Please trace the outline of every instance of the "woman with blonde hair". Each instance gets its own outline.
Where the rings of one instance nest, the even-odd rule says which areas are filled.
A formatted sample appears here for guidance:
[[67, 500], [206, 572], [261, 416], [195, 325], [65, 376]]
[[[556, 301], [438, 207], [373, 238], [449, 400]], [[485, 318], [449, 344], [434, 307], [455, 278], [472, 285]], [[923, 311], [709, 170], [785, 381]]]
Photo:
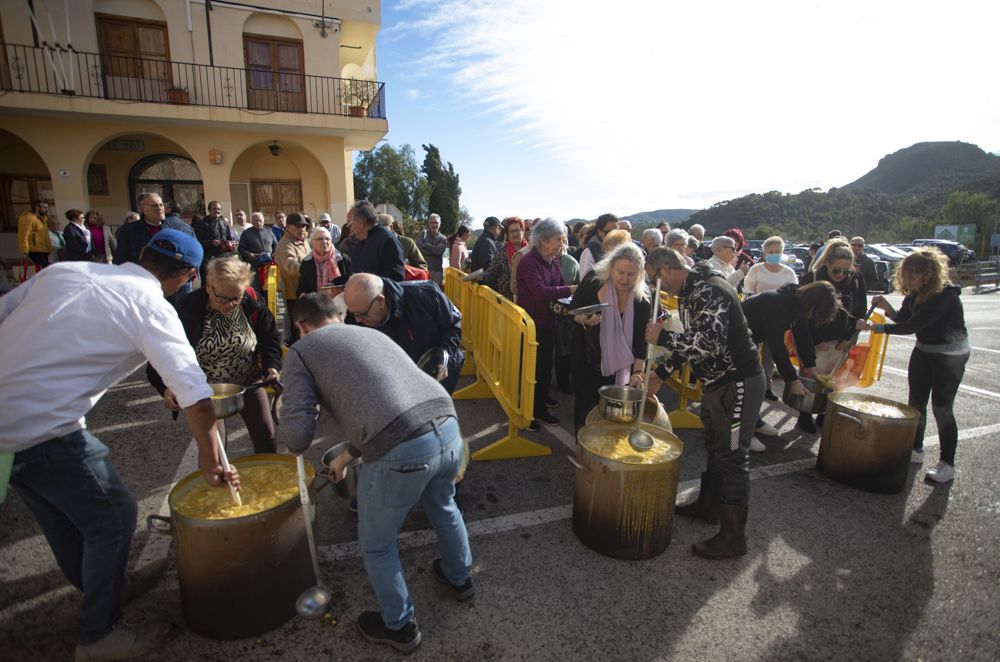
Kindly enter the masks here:
[[[266, 303], [251, 286], [251, 266], [237, 256], [212, 259], [206, 267], [206, 285], [184, 297], [178, 305], [178, 313], [187, 337], [192, 346], [209, 383], [232, 383], [244, 386], [263, 380], [278, 380], [281, 364], [280, 335]], [[258, 388], [245, 392], [241, 415], [246, 425], [255, 453], [276, 453], [276, 436], [265, 389]], [[146, 376], [163, 397], [166, 408], [175, 411], [180, 410], [173, 395], [156, 372], [148, 366]]]
[[[644, 334], [651, 315], [651, 296], [645, 282], [645, 265], [641, 250], [628, 239], [609, 251], [583, 279], [570, 304], [571, 309], [602, 303], [607, 305], [603, 312], [589, 315], [576, 315], [573, 319], [577, 322], [572, 342], [574, 399], [574, 422], [576, 432], [584, 425], [587, 415], [599, 400], [598, 390], [601, 386], [614, 384], [640, 387], [647, 345]], [[617, 232], [628, 233], [624, 231], [613, 231], [606, 236], [605, 243]]]
[[916, 342], [908, 364], [909, 404], [920, 412], [920, 420], [914, 442], [913, 463], [923, 461], [923, 438], [926, 425], [926, 405], [930, 399], [937, 424], [940, 443], [940, 462], [926, 474], [926, 478], [937, 483], [946, 483], [953, 480], [958, 431], [953, 409], [954, 401], [970, 356], [970, 350], [959, 286], [949, 282], [949, 259], [936, 248], [922, 247], [905, 257], [897, 268], [894, 278], [895, 290], [905, 296], [899, 310], [895, 310], [883, 296], [875, 296], [872, 303], [882, 309], [895, 324], [869, 324], [874, 332], [895, 335], [916, 334]]

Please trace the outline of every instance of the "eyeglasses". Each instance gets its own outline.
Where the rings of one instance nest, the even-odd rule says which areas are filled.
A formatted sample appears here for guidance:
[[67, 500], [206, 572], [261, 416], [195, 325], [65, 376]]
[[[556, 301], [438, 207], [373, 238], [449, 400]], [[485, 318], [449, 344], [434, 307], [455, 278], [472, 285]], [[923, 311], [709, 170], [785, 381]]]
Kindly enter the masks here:
[[371, 301], [369, 305], [366, 310], [362, 313], [353, 312], [351, 313], [357, 321], [367, 320], [370, 316], [370, 312], [374, 304], [378, 299], [380, 295], [376, 295]]
[[838, 276], [848, 274], [853, 270], [849, 269], [829, 269], [829, 273], [834, 276]]
[[213, 295], [220, 303], [225, 304], [231, 304], [236, 303], [242, 300], [242, 295], [235, 297], [227, 297], [218, 295], [218, 294], [214, 286], [210, 286], [212, 290]]

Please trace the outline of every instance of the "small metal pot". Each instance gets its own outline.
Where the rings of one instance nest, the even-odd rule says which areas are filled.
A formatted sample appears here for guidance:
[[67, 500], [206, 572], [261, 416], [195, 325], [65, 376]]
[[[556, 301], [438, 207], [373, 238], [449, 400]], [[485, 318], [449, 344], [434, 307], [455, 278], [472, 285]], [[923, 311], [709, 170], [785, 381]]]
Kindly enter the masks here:
[[600, 388], [598, 392], [600, 398], [598, 406], [601, 416], [607, 420], [622, 423], [635, 423], [638, 417], [643, 392], [639, 389], [627, 386], [607, 385]]
[[832, 393], [832, 389], [825, 387], [815, 380], [800, 376], [799, 380], [808, 392], [804, 395], [795, 395], [791, 393], [791, 382], [785, 383], [782, 399], [785, 404], [803, 413], [814, 414], [825, 413], [828, 393]]
[[213, 391], [213, 395], [211, 400], [216, 418], [221, 419], [240, 413], [244, 407], [244, 396], [245, 388], [237, 384], [225, 383], [210, 384]]
[[[363, 460], [359, 457], [354, 459], [346, 466], [346, 473], [345, 477], [342, 481], [333, 483], [335, 491], [341, 497], [354, 499], [357, 495], [357, 487], [359, 467]], [[323, 475], [332, 482], [328, 475], [331, 463], [342, 452], [347, 448], [350, 442], [342, 442], [332, 447], [325, 452], [321, 459], [322, 464], [326, 470]]]

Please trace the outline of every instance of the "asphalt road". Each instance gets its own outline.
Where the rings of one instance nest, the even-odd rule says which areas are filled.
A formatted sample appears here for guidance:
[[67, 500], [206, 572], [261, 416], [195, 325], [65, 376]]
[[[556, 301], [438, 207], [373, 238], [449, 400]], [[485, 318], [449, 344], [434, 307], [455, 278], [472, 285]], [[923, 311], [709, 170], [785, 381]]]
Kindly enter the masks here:
[[[475, 558], [476, 599], [458, 604], [434, 582], [428, 570], [437, 553], [424, 516], [412, 512], [401, 536], [402, 559], [425, 640], [413, 660], [628, 659], [994, 660], [1000, 657], [1000, 501], [995, 488], [1000, 467], [1000, 387], [995, 376], [1000, 365], [1000, 293], [971, 295], [967, 289], [963, 299], [974, 351], [956, 406], [961, 435], [954, 485], [932, 488], [921, 476], [936, 460], [936, 428], [929, 422], [925, 467], [912, 469], [906, 488], [898, 495], [869, 494], [830, 481], [813, 469], [819, 439], [795, 431], [792, 411], [782, 405], [766, 404], [764, 418], [783, 432], [778, 438], [764, 438], [768, 451], [751, 455], [752, 481], [748, 555], [735, 561], [709, 562], [690, 555], [690, 545], [713, 534], [711, 526], [676, 520], [671, 545], [658, 558], [629, 562], [607, 558], [580, 544], [570, 527], [575, 471], [567, 459], [572, 454], [571, 397], [560, 395], [563, 430], [525, 434], [552, 448], [549, 457], [474, 463], [461, 490]], [[334, 591], [333, 622], [296, 620], [258, 637], [224, 643], [194, 635], [183, 622], [175, 567], [152, 592], [125, 609], [129, 621], [168, 620], [178, 624], [178, 634], [149, 660], [386, 659], [396, 653], [365, 642], [354, 629], [353, 618], [375, 604], [356, 547], [356, 525], [345, 501], [327, 489], [318, 494], [318, 533], [324, 578]], [[0, 660], [57, 660], [71, 656], [80, 597], [65, 581], [33, 519], [15, 494], [0, 510]], [[175, 424], [138, 373], [109, 392], [89, 417], [89, 428], [109, 446], [120, 473], [139, 501], [140, 518], [161, 511], [173, 481], [195, 469], [183, 420]], [[462, 429], [475, 450], [502, 436], [504, 418], [495, 401], [457, 402]], [[892, 338], [882, 378], [868, 392], [905, 402], [909, 338]], [[705, 455], [694, 431], [677, 431], [686, 447], [681, 460], [682, 494], [701, 472]], [[140, 530], [134, 541], [133, 564], [173, 553], [168, 538]], [[244, 428], [236, 422], [230, 436], [231, 457], [250, 452]], [[317, 466], [323, 450], [339, 440], [333, 435], [318, 442], [306, 456]], [[669, 410], [676, 402], [666, 388], [660, 395]]]

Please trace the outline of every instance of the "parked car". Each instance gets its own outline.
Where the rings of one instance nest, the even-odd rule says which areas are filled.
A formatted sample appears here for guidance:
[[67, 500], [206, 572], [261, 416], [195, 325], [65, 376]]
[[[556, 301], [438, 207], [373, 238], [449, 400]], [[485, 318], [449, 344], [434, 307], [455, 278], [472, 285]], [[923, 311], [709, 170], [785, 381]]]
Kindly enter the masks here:
[[917, 247], [911, 244], [895, 244], [891, 247], [906, 254], [911, 253], [917, 249]]
[[886, 244], [869, 244], [864, 247], [864, 253], [873, 259], [878, 259], [893, 263], [902, 260], [905, 256], [905, 254]]
[[804, 262], [795, 255], [786, 249], [782, 256], [782, 263], [792, 268], [799, 280], [804, 275], [805, 269]]
[[931, 246], [939, 249], [947, 256], [953, 265], [958, 265], [964, 262], [977, 260], [974, 252], [966, 247], [962, 244], [954, 241], [939, 239], [915, 239], [912, 243], [916, 247], [925, 246]]
[[874, 262], [877, 279], [875, 283], [867, 285], [869, 293], [873, 292], [890, 293], [893, 289], [893, 278], [895, 267], [898, 263], [875, 259]]

